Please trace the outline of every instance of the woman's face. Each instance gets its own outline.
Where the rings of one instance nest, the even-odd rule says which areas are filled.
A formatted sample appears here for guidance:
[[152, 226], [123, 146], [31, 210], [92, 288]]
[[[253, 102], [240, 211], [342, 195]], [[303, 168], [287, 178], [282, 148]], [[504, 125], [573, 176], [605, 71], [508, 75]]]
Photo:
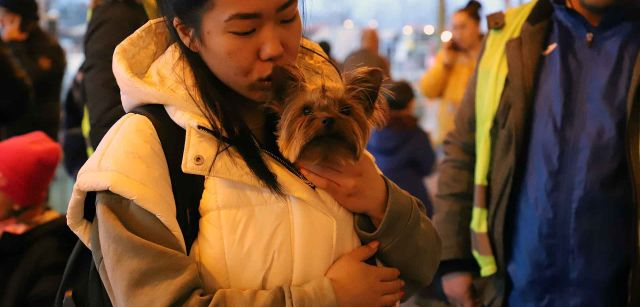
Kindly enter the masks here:
[[478, 22], [473, 19], [465, 12], [458, 12], [453, 15], [452, 20], [452, 38], [459, 47], [464, 50], [468, 50], [480, 41], [480, 28]]
[[297, 0], [214, 0], [213, 8], [202, 15], [201, 31], [192, 48], [199, 53], [211, 71], [225, 84], [243, 96], [256, 101], [265, 101], [271, 98], [271, 83], [270, 76], [275, 65], [293, 64], [296, 59], [302, 33], [302, 27]]
[[9, 11], [5, 8], [4, 7], [0, 7], [0, 29], [3, 29], [8, 27], [12, 25], [13, 24], [19, 24], [20, 22], [21, 17], [20, 16]]

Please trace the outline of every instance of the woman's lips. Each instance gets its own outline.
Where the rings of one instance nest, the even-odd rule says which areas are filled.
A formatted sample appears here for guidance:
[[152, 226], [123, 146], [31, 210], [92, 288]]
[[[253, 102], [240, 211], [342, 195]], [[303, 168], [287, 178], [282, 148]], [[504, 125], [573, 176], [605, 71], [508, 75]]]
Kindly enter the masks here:
[[262, 91], [270, 91], [272, 88], [272, 83], [271, 76], [266, 77], [262, 78], [261, 78], [254, 82], [254, 88], [255, 88]]

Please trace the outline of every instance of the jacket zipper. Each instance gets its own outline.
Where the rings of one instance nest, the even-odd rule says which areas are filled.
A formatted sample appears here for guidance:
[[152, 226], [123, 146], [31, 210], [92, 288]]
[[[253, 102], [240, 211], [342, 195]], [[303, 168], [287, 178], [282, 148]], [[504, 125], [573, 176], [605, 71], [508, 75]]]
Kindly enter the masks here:
[[316, 185], [314, 184], [305, 177], [298, 169], [298, 168], [288, 161], [282, 159], [276, 155], [267, 150], [263, 148], [260, 148], [260, 150], [275, 160], [280, 164], [283, 166], [290, 172], [299, 178], [306, 184], [311, 188], [315, 190], [316, 189]]

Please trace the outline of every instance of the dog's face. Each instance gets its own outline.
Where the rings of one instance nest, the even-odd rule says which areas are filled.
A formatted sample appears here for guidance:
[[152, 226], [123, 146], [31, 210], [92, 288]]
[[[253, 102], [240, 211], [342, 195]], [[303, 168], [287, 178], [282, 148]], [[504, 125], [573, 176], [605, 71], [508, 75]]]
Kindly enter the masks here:
[[278, 126], [278, 146], [283, 155], [292, 162], [321, 163], [330, 163], [334, 165], [341, 165], [358, 160], [365, 149], [372, 126], [381, 127], [384, 123], [384, 109], [386, 105], [382, 93], [383, 72], [378, 68], [360, 68], [344, 75], [341, 82], [330, 82], [319, 76], [310, 83], [298, 67], [276, 67], [272, 76], [274, 91], [275, 108], [281, 116]]

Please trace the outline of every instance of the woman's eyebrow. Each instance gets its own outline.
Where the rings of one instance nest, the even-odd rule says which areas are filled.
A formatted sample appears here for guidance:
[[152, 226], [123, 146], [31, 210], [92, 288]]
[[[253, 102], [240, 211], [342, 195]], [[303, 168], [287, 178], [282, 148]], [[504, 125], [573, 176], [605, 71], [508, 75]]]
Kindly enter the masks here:
[[229, 22], [235, 20], [243, 20], [260, 19], [262, 16], [262, 14], [258, 13], [235, 13], [227, 18], [225, 21], [225, 22]]
[[285, 10], [291, 6], [292, 5], [298, 2], [296, 1], [298, 0], [288, 0], [287, 2], [280, 6], [276, 9], [276, 12], [279, 13]]
[[[256, 12], [253, 12], [249, 13], [237, 13], [233, 14], [226, 19], [225, 22], [229, 22], [235, 20], [245, 20], [260, 19], [262, 16], [262, 14]], [[279, 13], [285, 10], [295, 3], [297, 3], [297, 0], [288, 0], [287, 2], [280, 6], [276, 9], [276, 12]]]

